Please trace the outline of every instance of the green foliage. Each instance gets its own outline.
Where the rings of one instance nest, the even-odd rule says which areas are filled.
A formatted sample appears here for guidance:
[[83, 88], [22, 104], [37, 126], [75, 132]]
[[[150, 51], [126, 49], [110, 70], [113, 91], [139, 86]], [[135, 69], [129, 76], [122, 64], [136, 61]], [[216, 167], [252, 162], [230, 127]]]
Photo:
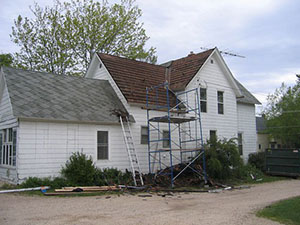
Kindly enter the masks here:
[[237, 179], [242, 180], [249, 183], [258, 182], [256, 181], [264, 177], [264, 175], [261, 170], [258, 169], [254, 166], [250, 164], [249, 164], [241, 166], [238, 170], [235, 171], [234, 178]]
[[148, 39], [142, 24], [138, 20], [142, 14], [141, 10], [134, 4], [135, 0], [122, 0], [120, 4], [109, 4], [104, 0], [100, 2], [92, 0], [75, 0], [68, 2], [61, 2], [56, 0], [54, 6], [42, 8], [36, 3], [31, 9], [34, 15], [33, 19], [20, 16], [14, 21], [14, 26], [12, 29], [11, 40], [21, 48], [20, 52], [15, 54], [17, 66], [34, 70], [50, 72], [60, 74], [71, 74], [82, 75], [87, 69], [94, 52], [107, 53], [145, 61], [155, 63], [157, 59], [155, 55], [155, 48], [145, 49], [145, 45]]
[[265, 171], [265, 162], [266, 164], [265, 157], [265, 152], [255, 152], [257, 153], [253, 153], [249, 154], [248, 163], [254, 166], [258, 169], [262, 171]]
[[236, 173], [242, 168], [243, 164], [242, 160], [239, 154], [237, 145], [235, 139], [223, 140], [212, 139], [208, 141], [206, 148], [206, 166], [208, 175], [212, 178], [224, 180], [228, 179], [233, 178]]
[[98, 186], [107, 185], [123, 184], [126, 185], [133, 185], [133, 182], [131, 173], [126, 170], [126, 172], [124, 173], [117, 169], [113, 168], [106, 168], [102, 170], [98, 169], [95, 175], [95, 185], [100, 185]]
[[56, 177], [52, 179], [49, 177], [44, 178], [32, 177], [28, 177], [20, 186], [20, 188], [30, 188], [44, 186], [50, 186], [52, 189], [59, 188], [66, 186], [69, 186], [69, 183], [65, 179], [60, 177]]
[[3, 66], [11, 66], [13, 62], [13, 58], [11, 54], [0, 54], [0, 67]]
[[283, 144], [287, 147], [300, 147], [299, 129], [300, 125], [300, 115], [299, 117], [300, 109], [300, 81], [298, 80], [296, 84], [293, 86], [288, 87], [283, 84], [279, 89], [276, 89], [275, 93], [268, 96], [268, 102], [266, 107], [264, 110], [267, 120], [266, 124], [268, 132], [275, 138], [281, 140]]
[[72, 154], [67, 162], [66, 161], [65, 167], [62, 168], [61, 173], [63, 177], [67, 180], [73, 185], [93, 185], [94, 183], [94, 178], [96, 174], [97, 169], [93, 162], [92, 158], [91, 157], [87, 157], [86, 155], [82, 153], [77, 152]]
[[257, 216], [264, 217], [284, 224], [295, 225], [299, 225], [300, 223], [300, 215], [299, 211], [300, 205], [300, 197], [296, 197], [290, 199], [284, 200], [271, 205], [265, 208], [257, 213]]

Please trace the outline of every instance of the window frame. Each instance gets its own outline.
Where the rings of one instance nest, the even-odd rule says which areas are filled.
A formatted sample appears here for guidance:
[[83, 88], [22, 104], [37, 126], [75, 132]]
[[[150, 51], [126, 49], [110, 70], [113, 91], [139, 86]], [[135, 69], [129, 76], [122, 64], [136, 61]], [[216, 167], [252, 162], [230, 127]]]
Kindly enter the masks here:
[[[209, 130], [209, 140], [212, 141], [213, 136], [217, 142], [217, 130]], [[214, 135], [211, 134], [214, 133]]]
[[[217, 111], [219, 115], [224, 115], [224, 91], [217, 91]], [[221, 95], [222, 99], [220, 101], [219, 94], [223, 94]], [[221, 109], [223, 110], [220, 110]]]
[[17, 128], [13, 127], [15, 128], [7, 128], [0, 130], [1, 134], [1, 135], [0, 152], [1, 155], [0, 160], [0, 165], [3, 167], [11, 167], [15, 168], [17, 163], [16, 161], [17, 155]]
[[[170, 148], [170, 142], [169, 136], [170, 138], [170, 134], [169, 130], [163, 130], [163, 140], [162, 147], [165, 148]], [[165, 139], [169, 139], [169, 140], [165, 140]], [[166, 137], [167, 136], [169, 137]]]
[[[207, 88], [201, 88], [200, 86], [200, 112], [203, 113], [207, 113]], [[201, 91], [204, 90], [205, 92], [205, 98], [202, 98]]]
[[[148, 136], [149, 138], [148, 130], [148, 126], [141, 126], [140, 144], [144, 145], [148, 145]], [[146, 129], [147, 133], [145, 134], [143, 134], [143, 129]], [[147, 138], [145, 141], [145, 136]]]
[[[109, 160], [110, 159], [110, 155], [108, 154], [110, 154], [109, 147], [110, 149], [109, 139], [110, 141], [109, 135], [109, 131], [107, 130], [97, 130], [96, 137], [96, 143], [97, 147], [96, 149], [97, 161]], [[107, 157], [105, 158], [99, 158], [100, 154], [99, 153], [99, 147], [103, 147], [104, 146], [105, 148], [105, 144], [108, 146], [106, 146], [107, 148], [107, 154], [106, 152]], [[99, 136], [98, 136], [100, 132], [104, 132], [107, 133], [107, 143], [99, 143], [98, 140], [99, 142]]]

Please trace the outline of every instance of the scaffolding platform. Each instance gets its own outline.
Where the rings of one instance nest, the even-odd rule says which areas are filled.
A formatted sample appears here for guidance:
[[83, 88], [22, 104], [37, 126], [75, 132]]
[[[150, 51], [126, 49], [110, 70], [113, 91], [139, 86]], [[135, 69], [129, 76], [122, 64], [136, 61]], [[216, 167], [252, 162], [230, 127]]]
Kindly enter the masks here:
[[178, 117], [174, 116], [164, 116], [160, 117], [153, 117], [149, 119], [150, 122], [154, 122], [169, 123], [178, 123], [176, 124], [184, 123], [196, 120], [198, 118], [194, 117], [182, 117], [176, 116]]
[[[146, 89], [147, 93], [146, 105], [148, 126], [148, 147], [149, 169], [149, 173], [161, 175], [163, 170], [168, 167], [170, 168], [170, 174], [169, 172], [171, 188], [174, 186], [174, 181], [188, 168], [198, 174], [203, 173], [206, 182], [207, 179], [205, 165], [205, 154], [203, 142], [202, 128], [201, 124], [200, 101], [199, 89], [197, 88], [185, 91], [175, 93], [170, 90], [168, 82], [163, 83]], [[193, 163], [202, 156], [203, 164], [203, 171], [198, 171], [193, 167]], [[175, 177], [174, 175], [173, 166], [180, 163], [187, 165]]]

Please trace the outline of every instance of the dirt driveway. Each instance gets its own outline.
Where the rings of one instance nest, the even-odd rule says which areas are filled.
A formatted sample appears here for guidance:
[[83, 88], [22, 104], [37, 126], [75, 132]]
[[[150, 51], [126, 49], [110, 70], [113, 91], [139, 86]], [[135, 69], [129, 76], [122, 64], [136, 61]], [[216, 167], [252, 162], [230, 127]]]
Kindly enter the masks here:
[[300, 180], [289, 180], [257, 185], [248, 189], [229, 191], [225, 191], [221, 193], [202, 193], [176, 194], [172, 196], [163, 197], [155, 195], [145, 198], [129, 195], [106, 198], [108, 196], [78, 197], [70, 197], [62, 198], [56, 197], [22, 196], [14, 194], [0, 194], [0, 224], [41, 224], [45, 225], [64, 224], [112, 224], [116, 225], [137, 224], [149, 224], [153, 225], [160, 224], [220, 224], [224, 225], [245, 224], [278, 224], [267, 220], [255, 217], [255, 211], [275, 201], [295, 196], [300, 195]]

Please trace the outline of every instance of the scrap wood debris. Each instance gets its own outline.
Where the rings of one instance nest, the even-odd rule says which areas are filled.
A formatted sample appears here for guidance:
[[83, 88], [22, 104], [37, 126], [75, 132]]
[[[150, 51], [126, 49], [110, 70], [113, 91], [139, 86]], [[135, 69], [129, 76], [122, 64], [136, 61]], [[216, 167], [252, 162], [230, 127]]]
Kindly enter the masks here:
[[76, 187], [64, 187], [60, 189], [55, 189], [55, 192], [90, 192], [107, 191], [113, 191], [120, 190], [120, 187], [116, 186], [86, 186], [82, 187], [78, 186]]

